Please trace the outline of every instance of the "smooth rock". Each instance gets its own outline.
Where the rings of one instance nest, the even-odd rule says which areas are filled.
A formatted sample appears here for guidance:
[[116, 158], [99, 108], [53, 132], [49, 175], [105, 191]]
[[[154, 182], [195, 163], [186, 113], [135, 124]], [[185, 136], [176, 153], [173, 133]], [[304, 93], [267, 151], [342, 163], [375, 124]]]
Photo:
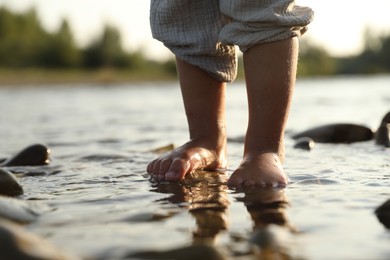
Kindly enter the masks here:
[[152, 148], [151, 152], [159, 154], [165, 153], [171, 151], [175, 149], [175, 148], [174, 144], [169, 144], [167, 145], [153, 149]]
[[383, 123], [378, 129], [375, 134], [375, 142], [377, 145], [381, 145], [386, 147], [390, 147], [390, 123]]
[[23, 189], [19, 183], [14, 175], [10, 172], [6, 170], [0, 168], [0, 195], [11, 196], [18, 196], [23, 194]]
[[381, 205], [375, 210], [375, 213], [379, 221], [388, 229], [390, 229], [390, 199], [389, 199]]
[[322, 143], [350, 143], [364, 141], [372, 140], [374, 137], [374, 133], [371, 129], [361, 125], [340, 123], [341, 124], [330, 124], [312, 128], [294, 135], [291, 138], [296, 139], [306, 137], [312, 138], [315, 142]]
[[245, 136], [238, 136], [234, 137], [228, 137], [227, 140], [228, 142], [237, 143], [244, 143], [245, 139]]
[[386, 124], [390, 123], [390, 111], [386, 113], [383, 117], [381, 121], [381, 124], [379, 125]]
[[2, 220], [0, 218], [0, 259], [5, 260], [35, 260], [39, 259], [62, 260], [72, 260], [81, 259], [63, 252], [42, 238], [34, 234], [28, 232], [20, 227], [20, 226], [8, 221]]
[[6, 219], [21, 223], [30, 223], [36, 220], [40, 214], [39, 206], [37, 206], [37, 202], [22, 200], [4, 196], [0, 196], [0, 219]]
[[292, 257], [288, 255], [292, 248], [293, 243], [292, 241], [294, 240], [291, 233], [286, 229], [278, 225], [270, 224], [266, 228], [255, 230], [251, 237], [249, 241], [252, 244], [256, 246], [260, 249], [257, 254], [257, 259], [292, 259]]
[[50, 163], [50, 152], [49, 148], [41, 144], [36, 144], [27, 147], [14, 156], [9, 159], [2, 164], [2, 166], [29, 166], [46, 165]]
[[309, 137], [302, 137], [297, 139], [295, 144], [294, 147], [294, 148], [299, 149], [301, 149], [309, 151], [313, 149], [315, 145], [315, 143], [313, 139]]
[[221, 253], [218, 249], [212, 246], [206, 245], [191, 245], [191, 246], [175, 249], [164, 251], [150, 251], [140, 252], [129, 255], [129, 259], [177, 259], [196, 260], [200, 259], [217, 260], [222, 260], [227, 258]]

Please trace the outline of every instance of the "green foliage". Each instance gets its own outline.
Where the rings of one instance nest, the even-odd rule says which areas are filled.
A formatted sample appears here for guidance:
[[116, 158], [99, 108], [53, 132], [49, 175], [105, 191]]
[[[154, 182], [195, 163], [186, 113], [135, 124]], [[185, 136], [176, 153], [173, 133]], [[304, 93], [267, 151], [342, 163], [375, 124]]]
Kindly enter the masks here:
[[331, 57], [324, 48], [320, 46], [314, 45], [312, 43], [303, 41], [301, 45], [300, 61], [298, 67], [298, 75], [303, 76], [331, 75], [340, 74], [365, 74], [386, 73], [390, 73], [390, 35], [382, 36], [375, 35], [371, 33], [371, 30], [367, 29], [363, 35], [364, 41], [364, 50], [359, 54], [355, 56], [345, 57]]
[[[20, 69], [49, 68], [70, 71], [83, 68], [97, 70], [110, 71], [116, 69], [135, 72], [141, 75], [163, 75], [169, 78], [176, 75], [176, 68], [174, 59], [164, 62], [148, 61], [140, 51], [130, 53], [123, 49], [120, 32], [115, 27], [108, 25], [104, 27], [101, 35], [84, 48], [77, 46], [74, 40], [72, 31], [67, 21], [63, 20], [58, 30], [54, 32], [48, 32], [42, 27], [34, 8], [23, 13], [14, 13], [4, 8], [0, 8], [0, 68], [6, 69]], [[301, 43], [298, 71], [298, 76], [310, 76], [344, 74], [385, 73], [390, 73], [390, 35], [384, 36], [375, 35], [368, 27], [363, 35], [365, 42], [365, 48], [358, 56], [334, 58], [321, 46], [303, 39]], [[239, 61], [239, 77], [243, 78], [242, 57]]]
[[300, 50], [301, 50], [298, 67], [298, 75], [303, 76], [331, 75], [336, 73], [336, 63], [334, 58], [332, 58], [324, 48], [302, 40]]
[[67, 21], [63, 20], [60, 27], [57, 32], [51, 33], [45, 31], [41, 25], [36, 13], [33, 9], [21, 14], [13, 13], [4, 8], [0, 8], [0, 67], [7, 68], [51, 68], [55, 69], [72, 68], [87, 68], [91, 69], [106, 68], [111, 68], [146, 69], [148, 62], [140, 52], [130, 53], [124, 51], [121, 42], [121, 36], [118, 30], [112, 26], [106, 25], [101, 36], [91, 42], [87, 47], [83, 49], [76, 46], [71, 29]]
[[172, 75], [176, 75], [177, 74], [176, 63], [174, 59], [172, 59], [167, 61], [162, 64], [162, 69], [167, 73]]
[[121, 43], [121, 39], [119, 31], [115, 28], [111, 26], [106, 26], [101, 37], [92, 42], [83, 52], [84, 61], [84, 65], [89, 68], [108, 67], [125, 67], [129, 66], [128, 56], [123, 50]]
[[80, 65], [81, 59], [81, 53], [77, 48], [74, 42], [72, 34], [68, 22], [64, 19], [58, 31], [52, 35], [49, 35], [43, 46], [42, 50], [40, 54], [39, 60], [40, 65], [51, 68], [67, 68], [76, 67]]
[[[356, 56], [348, 57], [339, 59], [339, 68], [338, 72], [342, 74], [363, 74], [386, 73], [390, 73], [390, 35], [378, 37], [367, 37], [364, 51], [360, 54]], [[375, 45], [372, 45], [372, 42], [375, 42]]]
[[48, 35], [41, 27], [40, 23], [34, 10], [30, 10], [24, 14], [13, 14], [2, 7], [0, 10], [0, 66], [9, 67], [24, 67], [40, 65], [39, 60], [40, 55]]

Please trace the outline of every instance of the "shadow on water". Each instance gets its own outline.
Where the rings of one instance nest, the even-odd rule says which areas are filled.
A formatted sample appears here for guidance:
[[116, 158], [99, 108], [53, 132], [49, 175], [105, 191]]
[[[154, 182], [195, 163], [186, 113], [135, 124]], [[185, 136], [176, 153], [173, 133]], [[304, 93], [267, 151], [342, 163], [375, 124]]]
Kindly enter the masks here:
[[[171, 195], [158, 201], [160, 203], [173, 205], [177, 207], [186, 209], [195, 220], [196, 226], [191, 232], [192, 241], [188, 246], [162, 251], [145, 251], [129, 254], [127, 258], [148, 259], [278, 259], [293, 259], [289, 253], [288, 237], [295, 233], [295, 229], [289, 224], [286, 214], [286, 209], [289, 205], [283, 189], [252, 189], [236, 191], [229, 190], [226, 184], [227, 176], [223, 173], [214, 173], [203, 171], [199, 171], [188, 176], [181, 183], [153, 182], [151, 191]], [[229, 230], [229, 207], [234, 203], [243, 203], [251, 218], [253, 229], [247, 234], [238, 234]], [[221, 236], [226, 238], [223, 243], [218, 243], [217, 238]], [[239, 212], [234, 212], [234, 215], [243, 214]]]

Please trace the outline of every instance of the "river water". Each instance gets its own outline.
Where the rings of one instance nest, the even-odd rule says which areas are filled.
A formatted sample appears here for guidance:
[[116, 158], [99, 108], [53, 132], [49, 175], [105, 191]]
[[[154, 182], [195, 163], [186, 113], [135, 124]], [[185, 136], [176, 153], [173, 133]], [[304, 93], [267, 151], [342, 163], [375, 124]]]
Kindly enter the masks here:
[[[18, 179], [26, 192], [19, 199], [35, 201], [44, 209], [37, 220], [25, 226], [27, 230], [44, 238], [56, 246], [86, 259], [125, 259], [152, 258], [155, 252], [176, 253], [182, 249], [188, 256], [200, 251], [213, 250], [227, 259], [257, 259], [274, 250], [291, 259], [390, 259], [390, 234], [374, 215], [375, 208], [390, 198], [390, 149], [377, 146], [371, 141], [349, 144], [318, 144], [310, 151], [293, 149], [294, 140], [287, 138], [285, 170], [291, 180], [286, 190], [268, 190], [234, 191], [225, 187], [226, 180], [240, 161], [244, 144], [231, 141], [228, 146], [229, 167], [226, 173], [196, 172], [181, 183], [155, 183], [149, 180], [145, 170], [147, 163], [158, 155], [152, 149], [171, 144], [177, 146], [186, 141], [188, 136], [185, 116], [177, 83], [154, 83], [90, 86], [85, 85], [0, 87], [0, 158], [7, 158], [30, 144], [43, 143], [51, 149], [52, 164], [42, 167], [16, 167]], [[376, 129], [386, 111], [390, 111], [390, 77], [386, 76], [303, 79], [298, 80], [286, 135], [319, 125], [344, 122], [361, 124]], [[238, 82], [228, 86], [227, 107], [228, 136], [233, 139], [244, 135], [247, 122], [245, 85]]]

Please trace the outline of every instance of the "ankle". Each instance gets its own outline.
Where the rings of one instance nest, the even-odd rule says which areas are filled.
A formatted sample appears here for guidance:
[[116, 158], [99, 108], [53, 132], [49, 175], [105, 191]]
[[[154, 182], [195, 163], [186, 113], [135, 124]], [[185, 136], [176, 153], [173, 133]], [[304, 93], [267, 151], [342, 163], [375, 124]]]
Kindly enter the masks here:
[[216, 150], [225, 150], [226, 148], [227, 142], [227, 138], [225, 130], [222, 131], [220, 130], [218, 131], [208, 131], [205, 133], [195, 133], [197, 134], [192, 133], [190, 134], [190, 138], [191, 142], [198, 143], [204, 146], [206, 146], [205, 148]]
[[272, 155], [272, 156], [278, 163], [283, 164], [284, 162], [285, 156], [284, 152], [276, 151], [265, 150], [259, 151], [260, 150], [253, 151], [245, 151], [243, 156], [243, 160], [245, 161], [248, 160], [259, 159], [265, 156], [268, 157], [266, 156]]
[[227, 158], [226, 139], [221, 138], [221, 140], [217, 140], [208, 138], [197, 137], [199, 138], [193, 138], [179, 148], [184, 152], [192, 151], [196, 151], [197, 154], [202, 155], [203, 158], [208, 158], [210, 161], [210, 163], [205, 163], [211, 166], [208, 168], [212, 170], [226, 168], [227, 166]]
[[244, 152], [244, 158], [248, 156], [250, 157], [268, 153], [271, 153], [277, 155], [282, 163], [283, 163], [285, 156], [285, 150], [284, 141], [282, 138], [282, 140], [275, 142], [262, 143], [258, 142], [259, 143], [253, 142], [248, 142], [248, 140], [246, 140]]
[[226, 158], [226, 151], [227, 143], [226, 136], [221, 136], [214, 138], [209, 137], [211, 136], [199, 136], [197, 137], [192, 137], [189, 142], [188, 142], [183, 146], [190, 147], [197, 147], [206, 149], [211, 151], [217, 155], [218, 157], [223, 154]]

